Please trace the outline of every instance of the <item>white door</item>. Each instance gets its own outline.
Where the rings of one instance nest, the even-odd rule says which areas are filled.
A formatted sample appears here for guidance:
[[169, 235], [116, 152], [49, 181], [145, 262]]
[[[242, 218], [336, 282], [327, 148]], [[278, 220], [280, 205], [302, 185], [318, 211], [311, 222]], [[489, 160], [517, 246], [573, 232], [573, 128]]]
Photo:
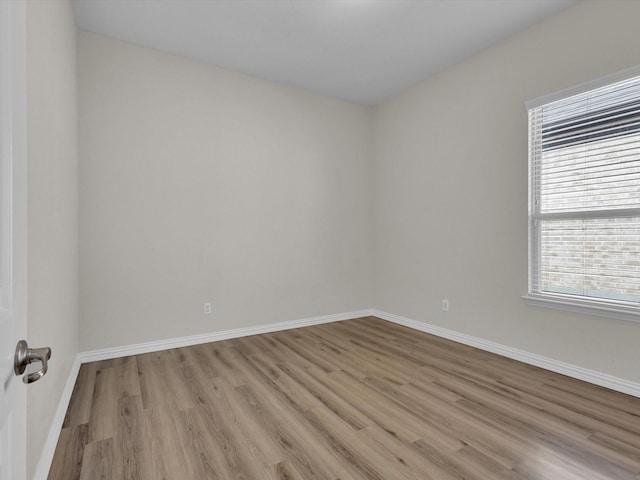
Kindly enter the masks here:
[[26, 2], [0, 0], [0, 230], [0, 480], [26, 480], [26, 386], [14, 372], [14, 359], [17, 342], [26, 337], [26, 289], [26, 248], [26, 190], [27, 182], [26, 159]]

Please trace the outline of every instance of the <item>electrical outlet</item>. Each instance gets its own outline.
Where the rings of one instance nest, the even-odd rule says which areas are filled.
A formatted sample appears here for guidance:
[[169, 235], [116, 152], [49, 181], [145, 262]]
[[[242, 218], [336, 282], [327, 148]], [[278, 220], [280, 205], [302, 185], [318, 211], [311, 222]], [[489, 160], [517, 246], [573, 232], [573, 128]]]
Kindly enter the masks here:
[[447, 299], [443, 299], [442, 302], [442, 311], [447, 312], [449, 311], [449, 300]]
[[212, 304], [210, 303], [204, 303], [204, 307], [203, 310], [204, 314], [211, 314], [212, 312]]

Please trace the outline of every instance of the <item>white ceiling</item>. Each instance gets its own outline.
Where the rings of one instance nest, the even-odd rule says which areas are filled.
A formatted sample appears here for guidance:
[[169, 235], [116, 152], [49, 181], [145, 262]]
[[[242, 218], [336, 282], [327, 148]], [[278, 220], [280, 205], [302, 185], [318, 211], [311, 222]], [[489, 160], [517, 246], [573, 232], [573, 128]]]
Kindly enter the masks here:
[[72, 0], [78, 28], [125, 41], [202, 61], [228, 69], [361, 104], [374, 105], [427, 77], [573, 4], [576, 0]]

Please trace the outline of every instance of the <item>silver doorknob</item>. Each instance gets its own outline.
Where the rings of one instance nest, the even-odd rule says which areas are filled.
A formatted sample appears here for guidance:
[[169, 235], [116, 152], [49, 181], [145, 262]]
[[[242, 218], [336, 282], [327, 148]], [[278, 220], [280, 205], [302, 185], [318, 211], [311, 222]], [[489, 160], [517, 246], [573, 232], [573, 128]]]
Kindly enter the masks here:
[[51, 356], [51, 349], [48, 347], [29, 349], [27, 342], [24, 340], [20, 340], [17, 345], [14, 360], [14, 371], [16, 375], [22, 375], [28, 365], [37, 362], [41, 362], [41, 367], [38, 371], [28, 374], [23, 377], [23, 382], [27, 384], [35, 382], [44, 376], [47, 372], [48, 367], [47, 363]]

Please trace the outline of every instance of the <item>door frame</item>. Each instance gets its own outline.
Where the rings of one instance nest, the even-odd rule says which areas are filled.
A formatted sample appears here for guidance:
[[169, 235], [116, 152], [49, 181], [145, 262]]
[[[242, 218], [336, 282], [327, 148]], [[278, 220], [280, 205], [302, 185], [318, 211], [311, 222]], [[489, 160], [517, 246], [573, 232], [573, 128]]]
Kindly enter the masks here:
[[[0, 123], [3, 152], [7, 152], [8, 162], [2, 166], [2, 228], [2, 264], [8, 272], [8, 278], [3, 279], [2, 303], [8, 308], [1, 314], [13, 317], [14, 328], [12, 344], [13, 348], [19, 339], [27, 338], [27, 180], [27, 141], [27, 1], [4, 1], [0, 0], [2, 11], [0, 18], [0, 31], [3, 37], [0, 87], [4, 98], [8, 98], [6, 122]], [[11, 424], [8, 431], [8, 439], [11, 449], [11, 468], [12, 480], [27, 480], [27, 391], [20, 377], [13, 376], [9, 383], [9, 407]], [[12, 349], [10, 359], [13, 364]]]

